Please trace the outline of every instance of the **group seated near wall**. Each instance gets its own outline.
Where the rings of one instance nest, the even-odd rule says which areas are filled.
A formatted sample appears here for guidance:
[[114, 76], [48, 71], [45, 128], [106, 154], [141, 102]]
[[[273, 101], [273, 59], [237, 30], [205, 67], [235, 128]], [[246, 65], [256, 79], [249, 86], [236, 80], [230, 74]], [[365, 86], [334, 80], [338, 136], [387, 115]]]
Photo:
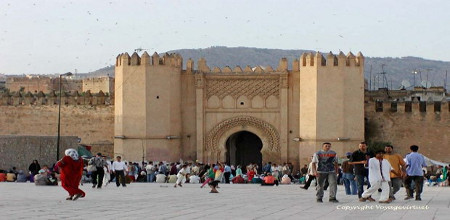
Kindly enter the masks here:
[[39, 173], [34, 176], [34, 181], [35, 185], [39, 186], [42, 185], [50, 185], [57, 186], [58, 184], [58, 182], [54, 174], [50, 174], [43, 169], [39, 170]]
[[278, 180], [273, 176], [272, 175], [269, 171], [267, 174], [267, 176], [263, 177], [263, 179], [261, 185], [264, 186], [271, 186], [275, 185], [278, 186], [279, 184]]

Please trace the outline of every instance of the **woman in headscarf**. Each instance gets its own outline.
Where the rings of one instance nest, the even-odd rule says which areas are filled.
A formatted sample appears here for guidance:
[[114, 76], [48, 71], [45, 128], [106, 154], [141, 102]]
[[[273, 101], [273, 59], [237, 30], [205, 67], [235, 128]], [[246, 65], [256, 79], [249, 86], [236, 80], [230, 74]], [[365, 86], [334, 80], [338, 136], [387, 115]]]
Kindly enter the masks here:
[[29, 166], [30, 178], [30, 182], [33, 182], [34, 180], [34, 176], [39, 173], [38, 172], [41, 168], [41, 167], [37, 160], [33, 160], [33, 161]]
[[66, 156], [61, 159], [61, 160], [57, 162], [57, 165], [60, 169], [60, 177], [63, 188], [69, 193], [69, 197], [66, 198], [66, 200], [76, 200], [80, 197], [85, 197], [84, 191], [80, 190], [79, 187], [80, 182], [84, 165], [83, 160], [78, 154], [78, 152], [74, 149], [68, 149], [64, 152]]

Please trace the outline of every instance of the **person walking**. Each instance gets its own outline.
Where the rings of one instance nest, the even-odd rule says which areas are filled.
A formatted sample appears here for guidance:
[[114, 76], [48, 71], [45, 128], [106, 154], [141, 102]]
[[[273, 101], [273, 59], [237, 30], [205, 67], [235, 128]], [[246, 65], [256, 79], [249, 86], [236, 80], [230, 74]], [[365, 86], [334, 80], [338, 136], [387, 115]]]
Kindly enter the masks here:
[[102, 187], [104, 174], [104, 167], [107, 167], [107, 165], [106, 161], [102, 158], [102, 154], [101, 153], [97, 153], [96, 157], [92, 158], [89, 162], [88, 164], [96, 167], [96, 169], [93, 173], [92, 171], [92, 180], [93, 184], [92, 188], [98, 187], [96, 188], [100, 189]]
[[81, 197], [85, 197], [85, 192], [80, 189], [79, 188], [80, 181], [82, 176], [82, 173], [84, 165], [83, 160], [75, 149], [67, 149], [63, 158], [57, 162], [57, 166], [58, 166], [60, 170], [60, 174], [61, 184], [64, 189], [69, 193], [69, 197], [66, 198], [66, 200], [72, 200], [74, 201]]
[[106, 187], [109, 183], [111, 179], [111, 162], [106, 156], [102, 156], [102, 157], [105, 161], [107, 166], [103, 167], [104, 171], [104, 175], [103, 182]]
[[405, 187], [407, 192], [407, 196], [404, 200], [408, 200], [413, 198], [414, 191], [411, 188], [411, 184], [414, 180], [415, 186], [415, 190], [416, 194], [415, 201], [421, 201], [421, 195], [423, 187], [424, 178], [422, 168], [427, 166], [423, 155], [418, 152], [419, 146], [415, 145], [410, 146], [411, 153], [406, 156], [406, 168], [407, 176], [405, 182]]
[[392, 171], [396, 173], [392, 168], [392, 167], [388, 160], [383, 159], [384, 150], [377, 150], [375, 158], [371, 158], [368, 163], [369, 165], [369, 169], [368, 171], [370, 186], [368, 189], [363, 192], [362, 196], [358, 201], [364, 202], [368, 200], [371, 201], [376, 201], [370, 196], [376, 192], [381, 188], [381, 195], [379, 199], [379, 203], [389, 203], [392, 201], [389, 197], [389, 190], [390, 172]]
[[[364, 188], [365, 178], [369, 179], [368, 178], [368, 171], [367, 167], [368, 165], [367, 163], [369, 158], [373, 157], [372, 153], [367, 150], [367, 147], [366, 142], [362, 142], [359, 144], [359, 148], [358, 150], [353, 152], [350, 158], [349, 163], [350, 165], [354, 165], [354, 169], [357, 183], [358, 191], [358, 198], [361, 198], [362, 192], [363, 194]], [[369, 188], [370, 187], [370, 183], [369, 182], [368, 187]]]
[[223, 165], [219, 162], [218, 161], [215, 167], [214, 165], [214, 180], [211, 182], [209, 184], [211, 188], [210, 194], [211, 193], [218, 193], [217, 189], [218, 187], [218, 183], [221, 182], [223, 176], [223, 172], [224, 170]]
[[183, 164], [177, 175], [177, 179], [175, 184], [174, 187], [175, 189], [177, 186], [177, 185], [181, 187], [182, 187], [182, 183], [184, 183], [186, 179], [186, 174], [187, 174], [186, 170], [188, 165], [187, 164]]
[[[357, 185], [355, 179], [354, 170], [354, 166], [349, 164], [349, 161], [347, 160], [342, 163], [343, 181], [345, 187], [346, 195], [357, 195]], [[349, 152], [347, 153], [346, 154], [347, 158], [350, 159], [350, 158], [352, 154], [353, 153]]]
[[[316, 177], [313, 172], [312, 168], [313, 162], [311, 161], [308, 166], [307, 171], [307, 176], [308, 174], [307, 179], [305, 185], [303, 187], [299, 187], [306, 190], [309, 188], [309, 187], [311, 183], [315, 178], [316, 180]], [[314, 156], [311, 156], [311, 160], [312, 160]], [[317, 179], [316, 181], [316, 187], [317, 185]]]
[[338, 171], [337, 156], [336, 152], [331, 150], [331, 143], [325, 142], [322, 146], [322, 150], [315, 153], [312, 162], [312, 167], [313, 173], [316, 177], [318, 181], [318, 187], [316, 195], [317, 202], [322, 203], [322, 199], [324, 194], [324, 190], [325, 180], [328, 180], [329, 186], [329, 202], [335, 203], [339, 202], [336, 198], [337, 186], [336, 175]]
[[205, 168], [207, 170], [204, 174], [204, 178], [205, 180], [200, 187], [201, 188], [205, 187], [203, 186], [214, 180], [214, 176], [215, 177], [213, 168], [215, 165], [213, 164], [211, 168], [209, 165], [206, 165]]
[[127, 165], [121, 160], [121, 156], [117, 156], [116, 159], [117, 160], [113, 162], [112, 167], [111, 169], [115, 176], [116, 180], [116, 186], [119, 187], [121, 183], [123, 187], [126, 187], [125, 172], [127, 172]]
[[[393, 153], [393, 146], [391, 145], [386, 145], [385, 148], [385, 153], [383, 157], [385, 159], [389, 161], [395, 172], [390, 172], [390, 182], [389, 180], [390, 190], [389, 197], [392, 201], [396, 199], [394, 195], [399, 191], [403, 181], [403, 178], [406, 177], [406, 164], [401, 155], [396, 153]], [[401, 175], [396, 175], [399, 174]]]
[[231, 167], [227, 164], [225, 162], [224, 173], [225, 183], [228, 184], [230, 183]]

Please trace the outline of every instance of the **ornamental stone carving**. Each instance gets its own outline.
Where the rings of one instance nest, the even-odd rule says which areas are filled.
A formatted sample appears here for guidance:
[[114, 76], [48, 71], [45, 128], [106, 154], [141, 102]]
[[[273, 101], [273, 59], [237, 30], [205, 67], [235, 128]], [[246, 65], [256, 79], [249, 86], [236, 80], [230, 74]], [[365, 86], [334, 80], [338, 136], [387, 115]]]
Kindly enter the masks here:
[[234, 78], [206, 79], [206, 99], [214, 95], [215, 95], [222, 99], [226, 96], [229, 95], [236, 99], [241, 96], [245, 96], [250, 99], [258, 95], [264, 98], [266, 98], [272, 95], [279, 97], [279, 93], [280, 83], [279, 77], [274, 78]]
[[245, 131], [245, 127], [251, 127], [255, 128], [261, 132], [267, 140], [268, 144], [267, 148], [273, 152], [280, 152], [280, 139], [279, 134], [275, 127], [268, 123], [260, 119], [254, 117], [248, 116], [238, 116], [231, 118], [227, 119], [219, 123], [213, 128], [208, 133], [205, 140], [205, 151], [216, 152], [220, 151], [219, 146], [219, 140], [223, 135], [226, 132], [231, 129], [242, 125]]

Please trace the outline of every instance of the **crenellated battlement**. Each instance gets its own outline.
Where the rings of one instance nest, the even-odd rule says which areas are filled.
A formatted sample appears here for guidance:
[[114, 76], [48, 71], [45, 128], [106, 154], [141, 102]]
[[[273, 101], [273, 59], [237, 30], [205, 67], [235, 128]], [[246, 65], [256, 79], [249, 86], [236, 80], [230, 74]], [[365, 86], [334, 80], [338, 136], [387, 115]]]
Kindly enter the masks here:
[[175, 67], [182, 67], [182, 58], [179, 54], [171, 53], [172, 54], [165, 53], [162, 57], [157, 53], [156, 52], [151, 56], [146, 52], [144, 52], [140, 57], [135, 51], [130, 57], [128, 53], [123, 53], [118, 55], [116, 58], [116, 67], [125, 66], [138, 66], [145, 65], [152, 66], [165, 65]]
[[[360, 51], [356, 56], [349, 52], [346, 56], [341, 51], [337, 56], [332, 53], [328, 53], [326, 58], [319, 52], [316, 53], [305, 53], [300, 56], [300, 59], [293, 60], [291, 69], [289, 69], [287, 58], [281, 58], [276, 69], [272, 68], [270, 65], [266, 66], [258, 65], [253, 67], [249, 65], [245, 66], [244, 68], [238, 65], [233, 67], [229, 66], [222, 67], [214, 67], [210, 68], [207, 64], [206, 59], [200, 58], [197, 62], [197, 69], [194, 69], [195, 61], [190, 58], [187, 60], [186, 67], [186, 73], [192, 73], [196, 72], [219, 74], [230, 74], [234, 73], [239, 74], [244, 73], [254, 73], [259, 74], [281, 72], [290, 70], [295, 71], [299, 71], [302, 67], [304, 68], [314, 66], [342, 66], [357, 67], [359, 68], [364, 66], [364, 57]], [[135, 51], [131, 56], [127, 53], [119, 54], [116, 58], [116, 67], [125, 66], [135, 66], [148, 65], [150, 66], [165, 65], [181, 68], [183, 64], [181, 55], [175, 53], [171, 54], [165, 53], [162, 57], [156, 52], [151, 56], [145, 51], [140, 57]]]
[[[25, 93], [18, 92], [10, 93], [8, 92], [0, 94], [0, 106], [10, 106], [31, 105], [35, 105], [39, 106], [44, 105], [58, 105], [59, 101], [59, 96], [53, 91], [47, 94], [46, 94], [41, 91], [40, 92], [34, 93], [29, 92]], [[109, 105], [114, 105], [114, 97], [108, 96], [102, 90], [98, 93], [93, 94], [89, 91], [81, 93], [81, 94], [76, 91], [71, 93], [63, 92], [61, 98], [61, 103], [64, 105], [90, 105], [94, 106]]]
[[442, 101], [424, 102], [426, 101], [407, 101], [403, 102], [391, 101], [376, 101], [372, 102], [365, 102], [365, 111], [370, 112], [383, 113], [381, 112], [390, 113], [440, 113], [448, 115], [450, 111], [450, 102]]
[[360, 67], [364, 67], [364, 57], [360, 51], [356, 56], [350, 52], [346, 55], [341, 51], [338, 55], [334, 55], [331, 51], [326, 55], [326, 59], [320, 52], [312, 53], [305, 53], [301, 55], [300, 60], [300, 67], [308, 67], [325, 66], [330, 67], [334, 66], [336, 67], [341, 66]]

